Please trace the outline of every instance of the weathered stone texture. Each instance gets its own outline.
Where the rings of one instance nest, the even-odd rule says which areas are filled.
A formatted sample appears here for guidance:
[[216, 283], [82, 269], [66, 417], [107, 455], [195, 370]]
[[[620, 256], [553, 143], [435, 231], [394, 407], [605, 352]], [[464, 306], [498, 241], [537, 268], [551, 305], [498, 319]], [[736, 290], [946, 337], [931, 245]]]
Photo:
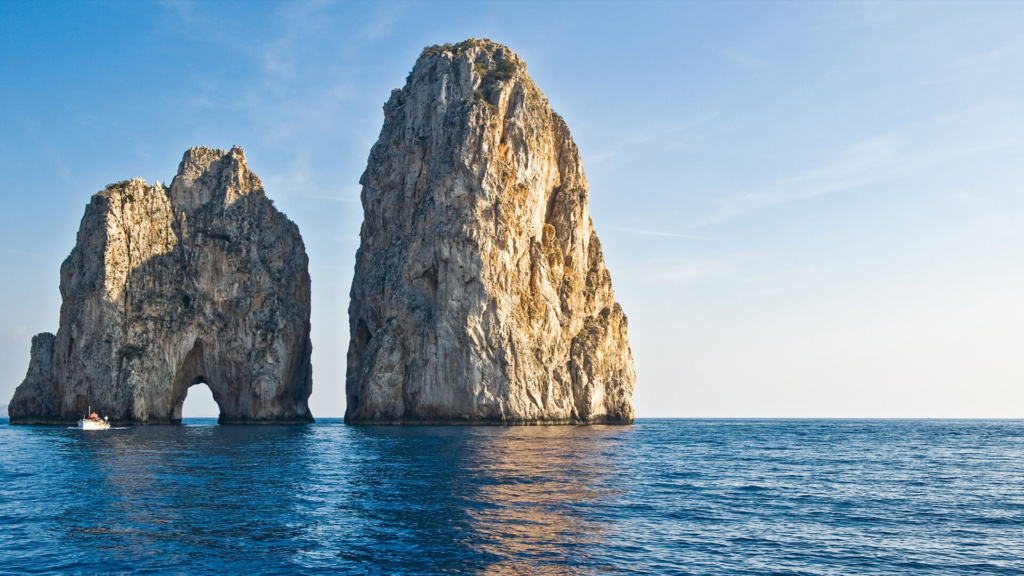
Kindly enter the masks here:
[[348, 355], [346, 422], [355, 423], [628, 423], [633, 420], [632, 395], [635, 376], [628, 340], [626, 316], [614, 299], [610, 276], [588, 213], [588, 187], [578, 152], [565, 124], [527, 74], [525, 62], [507, 48], [483, 39], [425, 49], [402, 89], [395, 89], [385, 106], [385, 122], [361, 180], [364, 215], [349, 308], [351, 340]]
[[74, 248], [61, 267], [61, 314], [58, 335], [40, 334], [33, 339], [30, 367], [9, 406], [11, 423], [67, 423], [82, 417], [89, 407], [117, 423], [163, 423], [180, 421], [182, 405], [189, 386], [205, 381], [220, 407], [222, 423], [313, 421], [306, 402], [311, 391], [310, 288], [307, 257], [297, 226], [274, 208], [257, 176], [248, 169], [241, 148], [226, 151], [194, 148], [186, 152], [170, 188], [136, 179], [115, 184], [94, 195], [84, 214]]

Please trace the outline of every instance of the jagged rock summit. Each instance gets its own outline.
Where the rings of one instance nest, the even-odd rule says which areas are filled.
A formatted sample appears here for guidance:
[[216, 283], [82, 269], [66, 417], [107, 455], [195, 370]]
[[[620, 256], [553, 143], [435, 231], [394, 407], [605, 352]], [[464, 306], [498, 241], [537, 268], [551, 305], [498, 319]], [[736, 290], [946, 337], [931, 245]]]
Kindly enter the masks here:
[[403, 88], [394, 90], [385, 106], [385, 122], [361, 180], [364, 215], [349, 308], [351, 340], [348, 354], [346, 423], [630, 423], [633, 418], [632, 396], [635, 377], [624, 312], [614, 299], [610, 276], [588, 213], [588, 187], [578, 152], [565, 124], [527, 74], [525, 64], [511, 49], [487, 40], [472, 40], [424, 49]]
[[10, 423], [65, 423], [80, 419], [89, 407], [117, 423], [143, 424], [179, 422], [188, 387], [205, 381], [220, 407], [220, 423], [296, 423], [313, 421], [306, 402], [311, 392], [310, 287], [307, 258], [298, 227], [279, 212], [265, 195], [259, 178], [248, 169], [242, 149], [236, 147], [229, 151], [194, 148], [186, 152], [170, 188], [138, 179], [113, 184], [92, 197], [81, 223], [75, 247], [60, 269], [61, 314], [58, 334], [41, 333], [33, 338], [28, 373], [9, 404]]

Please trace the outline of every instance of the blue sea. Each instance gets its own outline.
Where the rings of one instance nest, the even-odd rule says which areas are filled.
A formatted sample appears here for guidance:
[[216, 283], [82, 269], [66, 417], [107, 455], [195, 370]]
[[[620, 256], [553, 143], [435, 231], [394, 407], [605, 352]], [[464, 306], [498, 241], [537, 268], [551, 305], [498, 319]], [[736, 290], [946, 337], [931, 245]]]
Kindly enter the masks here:
[[328, 419], [309, 426], [219, 426], [212, 420], [186, 420], [182, 426], [133, 427], [104, 431], [0, 425], [0, 574], [671, 574], [726, 575], [1024, 574], [1024, 421], [942, 420], [641, 420], [629, 427], [349, 427]]

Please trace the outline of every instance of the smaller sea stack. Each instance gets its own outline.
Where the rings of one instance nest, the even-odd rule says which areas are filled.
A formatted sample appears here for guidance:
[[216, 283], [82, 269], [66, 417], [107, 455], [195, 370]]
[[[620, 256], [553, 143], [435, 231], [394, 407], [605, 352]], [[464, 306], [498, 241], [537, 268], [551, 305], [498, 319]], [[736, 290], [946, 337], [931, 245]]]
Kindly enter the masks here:
[[59, 332], [34, 336], [28, 373], [8, 406], [11, 424], [73, 423], [90, 408], [118, 424], [178, 423], [188, 387], [206, 382], [220, 408], [220, 423], [302, 423], [314, 421], [306, 403], [311, 392], [310, 287], [307, 258], [298, 227], [279, 212], [265, 195], [259, 178], [248, 169], [242, 149], [236, 147], [229, 151], [194, 148], [186, 152], [170, 188], [138, 179], [113, 184], [93, 196], [86, 209], [73, 250], [60, 269], [61, 312]]

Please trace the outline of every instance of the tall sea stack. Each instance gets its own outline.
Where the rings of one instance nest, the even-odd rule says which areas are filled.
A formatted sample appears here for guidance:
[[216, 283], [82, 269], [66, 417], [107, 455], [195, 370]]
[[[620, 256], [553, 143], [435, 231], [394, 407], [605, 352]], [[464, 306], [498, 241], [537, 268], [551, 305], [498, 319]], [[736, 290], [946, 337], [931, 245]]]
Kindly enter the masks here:
[[614, 299], [610, 276], [588, 213], [588, 188], [578, 151], [565, 124], [527, 74], [525, 62], [507, 47], [485, 40], [472, 40], [424, 49], [403, 88], [394, 90], [385, 106], [385, 122], [361, 180], [364, 215], [349, 308], [351, 341], [348, 353], [346, 423], [629, 423], [633, 420], [632, 395], [635, 376], [628, 340], [626, 316]]
[[313, 421], [306, 402], [311, 392], [310, 291], [308, 261], [298, 228], [266, 198], [259, 178], [248, 169], [242, 149], [228, 151], [194, 148], [186, 152], [170, 188], [136, 179], [112, 185], [92, 197], [81, 223], [74, 249], [61, 267], [60, 289], [62, 300], [59, 332], [34, 336], [28, 373], [9, 405], [10, 423], [66, 423], [82, 417], [89, 407], [116, 423], [142, 424], [178, 422], [188, 387], [204, 381], [221, 409], [220, 423], [296, 423]]

